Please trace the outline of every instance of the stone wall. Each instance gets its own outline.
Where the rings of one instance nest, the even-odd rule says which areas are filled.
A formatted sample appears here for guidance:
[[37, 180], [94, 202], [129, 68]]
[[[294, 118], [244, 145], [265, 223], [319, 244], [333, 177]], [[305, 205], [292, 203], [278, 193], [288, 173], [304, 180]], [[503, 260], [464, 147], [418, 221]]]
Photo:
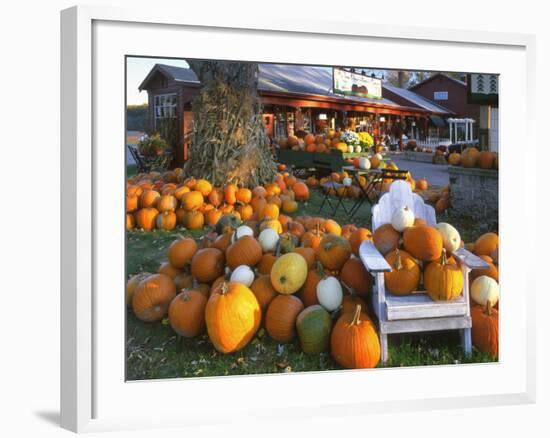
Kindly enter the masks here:
[[461, 215], [470, 217], [488, 224], [498, 223], [498, 170], [490, 170], [475, 168], [466, 168], [454, 166], [449, 166], [449, 174], [451, 201], [451, 206], [454, 213]]

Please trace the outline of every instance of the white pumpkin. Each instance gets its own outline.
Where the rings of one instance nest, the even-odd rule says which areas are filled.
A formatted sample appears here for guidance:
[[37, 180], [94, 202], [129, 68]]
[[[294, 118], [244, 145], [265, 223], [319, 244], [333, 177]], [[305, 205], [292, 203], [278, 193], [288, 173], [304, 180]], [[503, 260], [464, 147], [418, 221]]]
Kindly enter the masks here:
[[274, 229], [270, 228], [266, 228], [259, 234], [258, 239], [264, 253], [267, 252], [274, 252], [276, 248], [277, 244], [279, 240], [279, 235]]
[[377, 153], [373, 156], [376, 158], [381, 161], [383, 160], [383, 156], [379, 153]]
[[362, 151], [362, 147], [358, 145], [359, 146], [355, 146], [355, 151], [356, 153], [360, 153]]
[[254, 280], [254, 273], [250, 267], [246, 265], [240, 265], [233, 271], [230, 277], [230, 282], [236, 282], [241, 283], [249, 287], [250, 287]]
[[347, 177], [343, 178], [342, 182], [344, 186], [348, 187], [352, 185], [352, 179], [350, 177]]
[[413, 226], [415, 218], [413, 211], [406, 206], [404, 206], [394, 211], [391, 218], [391, 224], [394, 229], [399, 232], [403, 232], [407, 228]]
[[359, 168], [367, 170], [371, 168], [371, 164], [369, 159], [366, 157], [360, 157], [359, 160]]
[[348, 151], [349, 153], [353, 153], [354, 151], [354, 147], [353, 145], [349, 145], [348, 147]]
[[473, 300], [484, 307], [489, 300], [492, 306], [496, 305], [499, 299], [499, 286], [497, 282], [492, 278], [487, 276], [480, 276], [475, 279], [472, 283], [470, 290], [470, 294]]
[[233, 238], [234, 241], [240, 239], [240, 238], [245, 236], [249, 236], [253, 237], [254, 233], [251, 227], [244, 225], [242, 225], [238, 227], [234, 233]]
[[316, 289], [316, 293], [318, 301], [325, 309], [329, 311], [333, 311], [337, 309], [341, 306], [343, 299], [343, 294], [341, 285], [337, 278], [329, 276], [318, 282]]
[[435, 228], [438, 230], [442, 237], [444, 247], [448, 254], [450, 254], [459, 249], [461, 244], [461, 238], [459, 232], [451, 225], [447, 223], [442, 222], [435, 225]]

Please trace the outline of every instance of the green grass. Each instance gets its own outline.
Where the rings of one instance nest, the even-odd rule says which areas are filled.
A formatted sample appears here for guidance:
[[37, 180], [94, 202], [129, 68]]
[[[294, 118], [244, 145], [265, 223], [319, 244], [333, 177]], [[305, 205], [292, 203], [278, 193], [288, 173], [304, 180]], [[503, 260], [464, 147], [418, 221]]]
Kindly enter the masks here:
[[[283, 346], [270, 339], [262, 328], [248, 346], [239, 352], [231, 354], [220, 354], [213, 347], [206, 335], [195, 339], [179, 339], [168, 325], [160, 323], [144, 323], [137, 320], [129, 310], [127, 316], [127, 379], [132, 380], [190, 377], [333, 370], [340, 368], [328, 354], [308, 355], [302, 352], [297, 341]], [[491, 362], [493, 358], [475, 351], [471, 357], [465, 357], [460, 346], [458, 331], [450, 331], [412, 335], [393, 335], [389, 337], [389, 363], [385, 366], [394, 367]], [[127, 276], [143, 271], [154, 272], [165, 259], [166, 249], [178, 235], [189, 235], [198, 240], [207, 230], [191, 232], [181, 229], [173, 231], [131, 231], [127, 233]], [[320, 192], [313, 190], [309, 202], [300, 205], [295, 215], [318, 215], [329, 217], [328, 209], [318, 212], [322, 199]], [[450, 219], [445, 216], [438, 219], [455, 224], [467, 242], [480, 235], [480, 226], [466, 220]], [[360, 212], [352, 221], [355, 225], [370, 227], [370, 206], [365, 202]], [[333, 218], [341, 224], [349, 223], [343, 212], [338, 212]], [[351, 206], [352, 200], [346, 200], [346, 205]]]

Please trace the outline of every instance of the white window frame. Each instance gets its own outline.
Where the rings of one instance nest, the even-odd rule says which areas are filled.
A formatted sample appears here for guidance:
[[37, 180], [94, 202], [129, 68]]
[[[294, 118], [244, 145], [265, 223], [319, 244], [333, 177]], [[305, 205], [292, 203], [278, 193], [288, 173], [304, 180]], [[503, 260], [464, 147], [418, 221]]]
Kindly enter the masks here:
[[[153, 109], [154, 113], [155, 127], [157, 127], [157, 122], [165, 118], [177, 118], [177, 93], [165, 93], [163, 94], [158, 94], [154, 95], [153, 100]], [[173, 103], [166, 103], [167, 98], [173, 96], [174, 100]]]
[[434, 91], [433, 96], [434, 100], [439, 101], [447, 101], [448, 99], [448, 91]]

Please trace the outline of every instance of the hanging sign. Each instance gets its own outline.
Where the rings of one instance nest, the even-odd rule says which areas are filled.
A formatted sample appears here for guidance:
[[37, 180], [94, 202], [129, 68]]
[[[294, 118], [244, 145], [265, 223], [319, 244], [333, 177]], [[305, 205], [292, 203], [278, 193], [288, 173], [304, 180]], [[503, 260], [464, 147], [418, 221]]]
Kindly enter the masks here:
[[333, 68], [333, 89], [335, 94], [350, 95], [368, 98], [382, 99], [382, 83], [381, 79], [371, 77], [355, 73], [337, 68]]

